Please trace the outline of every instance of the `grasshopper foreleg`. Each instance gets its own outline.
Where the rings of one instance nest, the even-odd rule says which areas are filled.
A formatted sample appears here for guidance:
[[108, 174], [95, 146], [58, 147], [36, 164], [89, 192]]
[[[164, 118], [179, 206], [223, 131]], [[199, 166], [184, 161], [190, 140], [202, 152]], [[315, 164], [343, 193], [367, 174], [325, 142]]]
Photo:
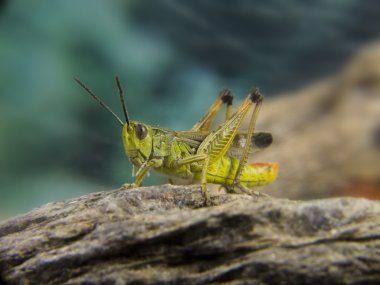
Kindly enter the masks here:
[[144, 162], [139, 168], [136, 173], [136, 177], [134, 182], [132, 184], [126, 183], [121, 186], [124, 188], [130, 188], [139, 187], [141, 183], [145, 176], [148, 172], [151, 167], [158, 167], [163, 164], [161, 163], [163, 162], [162, 159], [148, 159], [144, 161]]

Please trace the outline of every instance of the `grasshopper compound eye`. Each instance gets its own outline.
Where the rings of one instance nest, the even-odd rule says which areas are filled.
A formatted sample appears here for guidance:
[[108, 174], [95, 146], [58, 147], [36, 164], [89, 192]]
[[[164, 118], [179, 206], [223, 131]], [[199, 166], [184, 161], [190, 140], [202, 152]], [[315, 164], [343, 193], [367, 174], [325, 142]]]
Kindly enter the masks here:
[[137, 124], [136, 127], [136, 132], [137, 138], [141, 140], [145, 138], [147, 136], [148, 132], [146, 127], [142, 124]]

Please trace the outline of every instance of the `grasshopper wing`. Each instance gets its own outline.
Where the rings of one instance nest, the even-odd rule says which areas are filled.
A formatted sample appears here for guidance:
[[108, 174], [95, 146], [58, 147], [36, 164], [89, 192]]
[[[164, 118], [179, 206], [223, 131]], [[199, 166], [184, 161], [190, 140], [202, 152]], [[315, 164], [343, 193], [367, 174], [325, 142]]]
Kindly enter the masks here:
[[[188, 144], [193, 148], [197, 149], [201, 143], [212, 131], [176, 131], [175, 136], [176, 140], [184, 142]], [[257, 132], [252, 136], [250, 154], [264, 149], [271, 145], [273, 141], [273, 138], [271, 134], [267, 132]], [[237, 133], [231, 145], [226, 154], [227, 156], [231, 156], [236, 158], [240, 158], [243, 149], [247, 139], [247, 133]]]
[[[260, 151], [268, 147], [272, 144], [273, 140], [273, 137], [271, 133], [265, 132], [256, 132], [258, 133], [254, 133], [251, 139], [251, 147], [249, 153], [250, 154]], [[247, 134], [243, 133], [238, 133], [235, 137], [231, 145], [226, 154], [228, 156], [234, 157], [235, 158], [240, 159], [243, 150], [247, 140]]]

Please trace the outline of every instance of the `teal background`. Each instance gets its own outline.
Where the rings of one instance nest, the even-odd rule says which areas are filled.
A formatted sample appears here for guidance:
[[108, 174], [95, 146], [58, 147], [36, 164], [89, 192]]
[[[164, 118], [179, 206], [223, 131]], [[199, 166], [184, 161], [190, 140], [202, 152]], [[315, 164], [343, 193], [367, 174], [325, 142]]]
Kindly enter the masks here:
[[[132, 181], [130, 164], [124, 154], [120, 136], [120, 127], [113, 117], [103, 110], [74, 83], [73, 76], [80, 78], [108, 103], [117, 113], [121, 114], [114, 78], [117, 73], [122, 81], [131, 118], [152, 124], [175, 129], [185, 129], [191, 127], [205, 111], [222, 87], [227, 86], [233, 90], [236, 98], [240, 100], [251, 86], [258, 85], [267, 97], [304, 86], [315, 80], [333, 74], [359, 47], [379, 37], [380, 8], [376, 0], [362, 1], [229, 1], [171, 1], [167, 0], [153, 1], [48, 0], [32, 1], [10, 1], [0, 1], [0, 219], [25, 211], [47, 202], [83, 195], [89, 192], [117, 188], [123, 183]], [[153, 174], [144, 184], [161, 183], [163, 179]]]

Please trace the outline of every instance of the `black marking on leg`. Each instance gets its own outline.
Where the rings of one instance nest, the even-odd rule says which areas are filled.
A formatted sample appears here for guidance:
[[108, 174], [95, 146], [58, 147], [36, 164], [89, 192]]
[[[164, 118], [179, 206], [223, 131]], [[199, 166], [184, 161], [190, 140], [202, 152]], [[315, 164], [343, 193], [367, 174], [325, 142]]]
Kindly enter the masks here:
[[251, 141], [253, 146], [255, 146], [259, 148], [265, 148], [272, 144], [273, 140], [273, 137], [271, 133], [261, 132], [257, 133], [256, 133], [252, 136], [252, 140]]
[[220, 92], [221, 96], [221, 100], [224, 101], [222, 102], [228, 105], [232, 105], [233, 99], [233, 97], [230, 90], [226, 88], [224, 89]]
[[250, 94], [250, 98], [253, 103], [257, 103], [263, 100], [263, 96], [260, 92], [258, 88], [254, 88], [250, 91], [249, 96]]

